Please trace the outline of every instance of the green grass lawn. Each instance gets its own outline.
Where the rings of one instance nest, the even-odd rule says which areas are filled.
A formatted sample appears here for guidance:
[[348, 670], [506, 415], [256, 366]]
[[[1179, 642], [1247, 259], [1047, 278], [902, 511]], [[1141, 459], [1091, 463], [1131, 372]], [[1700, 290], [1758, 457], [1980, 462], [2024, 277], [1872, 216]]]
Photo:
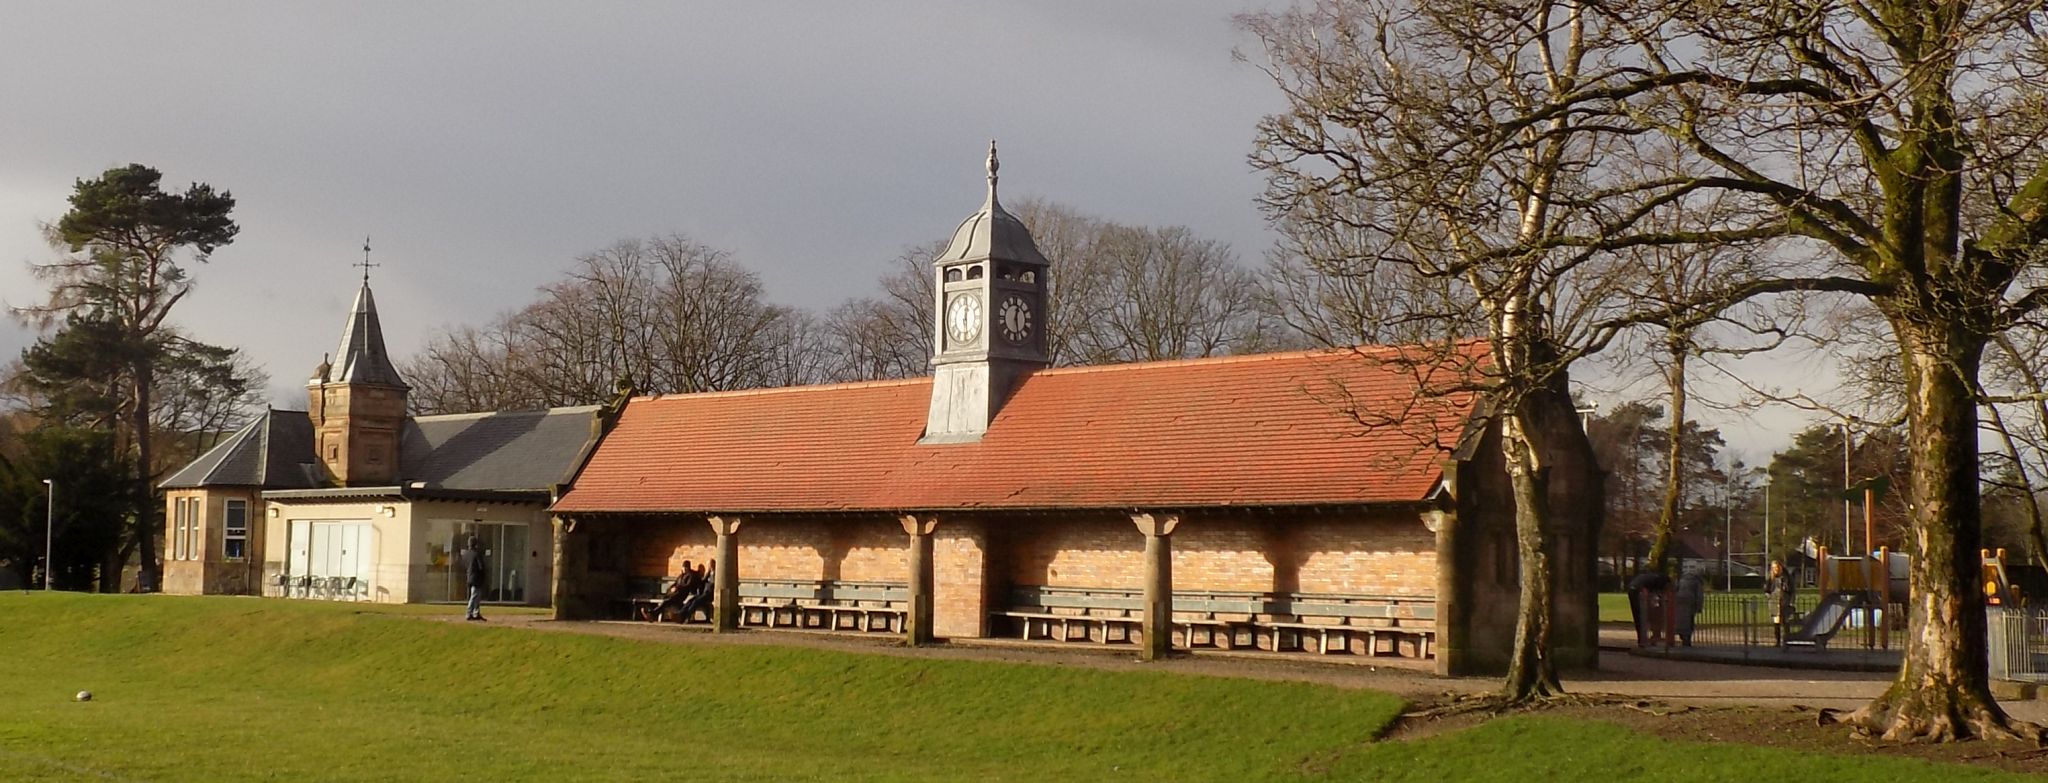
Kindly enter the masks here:
[[[1760, 772], [1801, 780], [1994, 780], [1970, 769], [1749, 748], [1667, 743], [1598, 722], [1521, 717], [1414, 744], [1370, 742], [1401, 707], [1392, 696], [1312, 685], [969, 661], [917, 659], [778, 647], [668, 644], [470, 624], [424, 622], [405, 614], [459, 611], [255, 599], [0, 593], [0, 779], [297, 780], [738, 779], [1137, 780], [1528, 780], [1593, 770], [1672, 780], [1754, 780]], [[82, 688], [96, 693], [90, 704], [70, 700]]]
[[1633, 619], [1629, 609], [1628, 597], [1626, 593], [1598, 593], [1598, 607], [1599, 623], [1631, 623]]

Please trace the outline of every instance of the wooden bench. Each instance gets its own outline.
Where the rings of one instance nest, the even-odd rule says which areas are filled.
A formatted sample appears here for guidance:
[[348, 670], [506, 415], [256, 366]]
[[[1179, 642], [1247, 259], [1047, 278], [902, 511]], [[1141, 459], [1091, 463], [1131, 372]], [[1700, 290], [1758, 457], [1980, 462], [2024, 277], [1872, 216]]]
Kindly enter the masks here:
[[1273, 603], [1275, 618], [1258, 624], [1267, 631], [1271, 650], [1308, 649], [1307, 639], [1316, 639], [1315, 650], [1321, 654], [1331, 653], [1333, 639], [1339, 643], [1337, 649], [1349, 649], [1353, 640], [1363, 639], [1366, 656], [1399, 655], [1404, 645], [1411, 647], [1418, 658], [1431, 656], [1434, 637], [1435, 602], [1433, 597], [1344, 594], [1288, 593], [1277, 595]]
[[900, 583], [839, 581], [821, 583], [820, 600], [816, 603], [800, 606], [799, 610], [804, 616], [803, 627], [835, 630], [902, 632], [906, 620], [909, 591], [907, 586]]
[[1116, 589], [1039, 587], [1019, 587], [1010, 591], [1010, 608], [994, 611], [992, 615], [1017, 621], [1020, 639], [1029, 640], [1037, 636], [1064, 642], [1077, 641], [1072, 630], [1081, 629], [1080, 641], [1099, 641], [1104, 644], [1120, 641], [1131, 644], [1136, 638], [1132, 632], [1141, 625], [1142, 596], [1132, 591]]
[[660, 604], [674, 580], [670, 578], [660, 577], [634, 577], [627, 580], [627, 589], [626, 596], [615, 603], [622, 605], [624, 619], [643, 620], [642, 611], [650, 611]]
[[815, 581], [741, 579], [738, 583], [739, 626], [801, 627], [803, 616], [800, 608], [806, 601], [815, 602], [818, 598], [821, 586]]
[[[1025, 586], [1012, 589], [1008, 608], [994, 611], [991, 615], [1016, 622], [1020, 640], [1042, 637], [1059, 641], [1098, 641], [1102, 643], [1134, 643], [1143, 636], [1143, 592], [1129, 589]], [[1199, 642], [1224, 649], [1235, 647], [1238, 632], [1248, 627], [1251, 618], [1263, 612], [1267, 604], [1264, 593], [1202, 591], [1175, 594], [1171, 627], [1179, 636], [1183, 647], [1194, 648]], [[1227, 614], [1242, 615], [1242, 618], [1220, 617]], [[1078, 628], [1082, 633], [1077, 639], [1072, 631]]]

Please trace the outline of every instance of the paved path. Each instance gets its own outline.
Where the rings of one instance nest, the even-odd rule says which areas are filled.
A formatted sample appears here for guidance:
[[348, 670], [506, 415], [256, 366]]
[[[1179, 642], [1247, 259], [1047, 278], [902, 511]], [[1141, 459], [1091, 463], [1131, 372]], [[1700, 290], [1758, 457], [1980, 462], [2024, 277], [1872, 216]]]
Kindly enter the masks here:
[[[731, 634], [711, 634], [702, 626], [657, 625], [633, 622], [556, 622], [537, 615], [498, 615], [493, 623], [538, 631], [580, 633], [683, 644], [791, 646], [906, 657], [995, 661], [1127, 671], [1167, 671], [1198, 675], [1309, 682], [1341, 687], [1381, 689], [1414, 700], [1430, 700], [1449, 694], [1481, 694], [1497, 686], [1493, 678], [1439, 678], [1430, 673], [1425, 662], [1386, 658], [1315, 657], [1297, 653], [1199, 653], [1150, 664], [1135, 660], [1132, 648], [1034, 642], [979, 640], [915, 648], [904, 647], [890, 636], [780, 630], [749, 630]], [[1634, 656], [1617, 650], [1603, 650], [1600, 671], [1566, 675], [1568, 691], [1707, 706], [1728, 705], [1854, 709], [1881, 693], [1891, 679], [1890, 673], [1826, 671], [1732, 665]], [[2048, 724], [2048, 701], [2008, 701], [2005, 706], [2015, 717]], [[435, 618], [459, 623], [458, 615]]]

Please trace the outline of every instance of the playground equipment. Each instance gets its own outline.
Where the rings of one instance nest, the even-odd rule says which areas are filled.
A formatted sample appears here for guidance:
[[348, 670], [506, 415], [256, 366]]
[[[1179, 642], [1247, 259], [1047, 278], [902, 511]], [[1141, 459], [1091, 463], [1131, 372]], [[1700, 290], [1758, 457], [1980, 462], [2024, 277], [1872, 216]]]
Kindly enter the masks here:
[[1823, 649], [1845, 627], [1864, 629], [1864, 646], [1888, 650], [1891, 621], [1887, 622], [1887, 609], [1892, 603], [1904, 601], [1908, 591], [1909, 557], [1880, 547], [1872, 558], [1832, 556], [1824, 546], [1817, 550], [1817, 587], [1822, 596], [1821, 604], [1795, 624], [1788, 622], [1784, 642], [1785, 646]]
[[[1784, 638], [1784, 645], [1792, 647], [1811, 647], [1823, 650], [1853, 614], [1860, 610], [1869, 610], [1871, 598], [1869, 593], [1859, 592], [1828, 592], [1816, 609], [1800, 619], [1798, 627], [1788, 626]], [[1878, 617], [1882, 618], [1880, 607]]]
[[1987, 605], [2021, 609], [2033, 606], [2048, 606], [2048, 570], [2039, 565], [2023, 561], [2015, 562], [2008, 557], [2005, 548], [1994, 550], [1982, 550], [1982, 576]]

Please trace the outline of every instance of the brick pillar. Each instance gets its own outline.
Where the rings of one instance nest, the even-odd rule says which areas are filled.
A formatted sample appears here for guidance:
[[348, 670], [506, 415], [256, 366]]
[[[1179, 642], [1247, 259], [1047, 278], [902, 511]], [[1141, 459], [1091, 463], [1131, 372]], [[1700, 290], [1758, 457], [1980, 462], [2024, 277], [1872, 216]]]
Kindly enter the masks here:
[[739, 629], [740, 612], [738, 588], [738, 534], [742, 521], [739, 516], [713, 516], [706, 517], [716, 536], [716, 551], [713, 579], [713, 628], [715, 632], [731, 631]]
[[1172, 619], [1172, 556], [1170, 535], [1180, 522], [1179, 515], [1165, 514], [1135, 513], [1130, 518], [1145, 537], [1145, 578], [1143, 596], [1142, 641], [1141, 658], [1150, 662], [1166, 658], [1171, 649]]
[[905, 641], [912, 646], [927, 644], [933, 640], [934, 601], [933, 534], [937, 521], [936, 517], [928, 515], [903, 514], [898, 518], [910, 539], [908, 562], [909, 609], [906, 614]]
[[936, 529], [933, 535], [933, 635], [942, 638], [981, 638], [988, 634], [988, 582], [986, 569], [991, 560], [988, 553], [989, 541], [982, 521], [970, 518], [949, 517], [944, 526]]

